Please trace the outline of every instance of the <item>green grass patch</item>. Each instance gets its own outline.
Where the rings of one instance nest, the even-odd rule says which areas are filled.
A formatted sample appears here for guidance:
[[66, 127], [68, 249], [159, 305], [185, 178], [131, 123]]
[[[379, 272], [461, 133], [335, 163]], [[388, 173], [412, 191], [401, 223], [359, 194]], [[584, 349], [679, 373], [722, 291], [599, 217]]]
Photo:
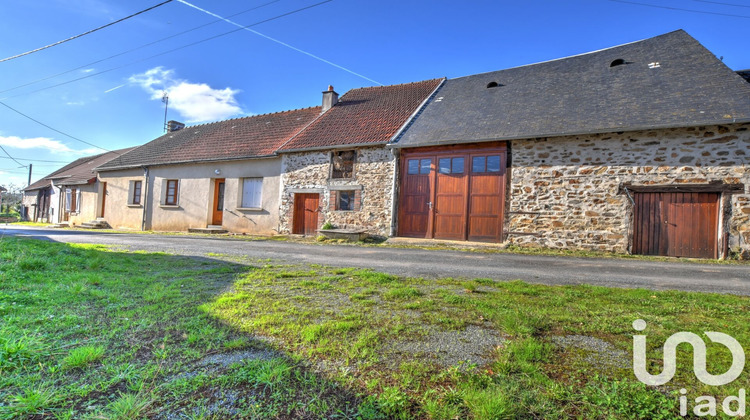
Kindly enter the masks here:
[[[750, 344], [750, 326], [736, 318], [750, 310], [750, 299], [738, 296], [667, 291], [633, 290], [586, 286], [549, 286], [484, 279], [439, 279], [405, 278], [368, 270], [255, 262], [249, 267], [236, 257], [214, 254], [211, 259], [138, 252], [115, 252], [99, 246], [73, 245], [4, 237], [0, 247], [0, 418], [164, 418], [168, 413], [180, 418], [413, 418], [447, 419], [524, 418], [674, 418], [678, 412], [676, 390], [685, 386], [691, 395], [734, 396], [739, 388], [750, 388], [747, 373], [725, 387], [698, 386], [692, 371], [692, 352], [680, 347], [677, 374], [668, 387], [654, 388], [638, 383], [630, 368], [633, 319], [647, 320], [649, 370], [657, 374], [661, 365], [661, 344], [675, 332], [721, 331]], [[729, 367], [731, 357], [721, 345], [708, 345], [708, 371], [719, 373]], [[502, 337], [502, 343], [481, 349], [482, 363], [468, 362], [462, 358], [484, 340], [478, 331]], [[444, 363], [430, 351], [465, 346], [451, 363]], [[601, 350], [555, 344], [563, 337], [581, 337]], [[276, 351], [254, 337], [268, 337]]]

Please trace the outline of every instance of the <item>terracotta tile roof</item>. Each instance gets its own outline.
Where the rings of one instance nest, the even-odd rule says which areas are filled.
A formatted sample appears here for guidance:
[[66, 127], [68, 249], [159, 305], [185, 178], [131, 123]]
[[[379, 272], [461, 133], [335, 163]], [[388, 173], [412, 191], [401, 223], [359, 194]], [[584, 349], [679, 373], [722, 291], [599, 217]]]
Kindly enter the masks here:
[[87, 184], [92, 182], [96, 179], [95, 168], [109, 161], [134, 149], [135, 148], [125, 148], [97, 155], [88, 156], [80, 158], [53, 172], [24, 189], [24, 191], [28, 191], [40, 189], [50, 186], [53, 180], [56, 185], [74, 185]]
[[130, 152], [99, 167], [100, 171], [143, 166], [194, 162], [263, 157], [273, 155], [278, 147], [320, 115], [321, 107], [315, 107], [247, 117], [187, 127], [177, 131], [167, 133], [137, 148]]
[[386, 144], [408, 120], [424, 101], [428, 98], [444, 79], [434, 79], [424, 81], [397, 85], [361, 88], [351, 90], [341, 97], [339, 102], [308, 127], [280, 148], [279, 152], [306, 149], [333, 147], [344, 145], [375, 144]]

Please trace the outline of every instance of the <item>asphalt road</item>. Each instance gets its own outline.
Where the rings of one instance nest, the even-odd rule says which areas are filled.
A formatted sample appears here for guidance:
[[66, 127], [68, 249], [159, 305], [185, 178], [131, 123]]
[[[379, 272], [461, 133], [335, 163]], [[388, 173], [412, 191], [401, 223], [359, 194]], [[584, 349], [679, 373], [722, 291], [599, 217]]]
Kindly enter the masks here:
[[371, 268], [375, 270], [405, 276], [432, 278], [443, 277], [470, 278], [490, 278], [498, 280], [511, 280], [520, 279], [528, 282], [552, 285], [587, 284], [603, 286], [663, 290], [670, 289], [750, 295], [750, 265], [699, 264], [690, 262], [661, 262], [628, 260], [474, 253], [465, 251], [412, 249], [312, 244], [267, 240], [246, 240], [218, 237], [115, 233], [59, 229], [51, 229], [6, 225], [0, 227], [0, 236], [8, 235], [23, 236], [62, 242], [124, 246], [131, 250], [157, 251], [189, 256], [207, 257], [208, 253], [239, 255], [285, 263], [313, 263], [331, 266]]

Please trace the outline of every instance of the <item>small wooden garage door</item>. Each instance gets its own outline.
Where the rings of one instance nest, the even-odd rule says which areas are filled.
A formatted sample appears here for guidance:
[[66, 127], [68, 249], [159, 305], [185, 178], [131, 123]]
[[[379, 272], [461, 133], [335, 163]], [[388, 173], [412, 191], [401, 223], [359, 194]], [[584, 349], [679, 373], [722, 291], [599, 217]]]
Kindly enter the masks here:
[[658, 192], [641, 192], [635, 194], [633, 241], [633, 254], [679, 257], [706, 258], [717, 258], [719, 193], [698, 192], [694, 193]]
[[506, 151], [504, 144], [494, 144], [490, 146], [462, 148], [458, 147], [434, 148], [420, 150], [404, 151], [402, 157], [399, 208], [399, 236], [459, 240], [502, 242], [502, 232], [505, 191]]

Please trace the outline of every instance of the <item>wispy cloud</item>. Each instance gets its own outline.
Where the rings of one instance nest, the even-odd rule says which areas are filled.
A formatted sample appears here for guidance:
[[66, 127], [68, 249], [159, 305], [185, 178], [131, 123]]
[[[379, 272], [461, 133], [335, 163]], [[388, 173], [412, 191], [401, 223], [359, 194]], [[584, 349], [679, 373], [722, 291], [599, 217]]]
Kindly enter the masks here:
[[156, 67], [143, 73], [134, 75], [129, 78], [130, 83], [140, 86], [149, 93], [152, 100], [161, 100], [164, 91], [168, 91], [170, 109], [176, 110], [188, 123], [220, 120], [239, 115], [243, 113], [235, 97], [240, 91], [228, 87], [223, 89], [215, 89], [204, 83], [194, 83], [176, 78], [174, 70], [166, 70], [162, 67]]
[[35, 149], [44, 150], [57, 154], [63, 154], [84, 155], [101, 153], [101, 151], [92, 148], [80, 150], [76, 150], [57, 140], [43, 137], [28, 138], [24, 138], [16, 136], [0, 136], [0, 145], [11, 148], [25, 150]]
[[93, 68], [88, 68], [86, 69], [81, 70], [82, 73], [90, 73], [96, 70]]
[[80, 106], [85, 105], [85, 102], [81, 101], [69, 101], [71, 102], [66, 102], [66, 105], [71, 106]]

